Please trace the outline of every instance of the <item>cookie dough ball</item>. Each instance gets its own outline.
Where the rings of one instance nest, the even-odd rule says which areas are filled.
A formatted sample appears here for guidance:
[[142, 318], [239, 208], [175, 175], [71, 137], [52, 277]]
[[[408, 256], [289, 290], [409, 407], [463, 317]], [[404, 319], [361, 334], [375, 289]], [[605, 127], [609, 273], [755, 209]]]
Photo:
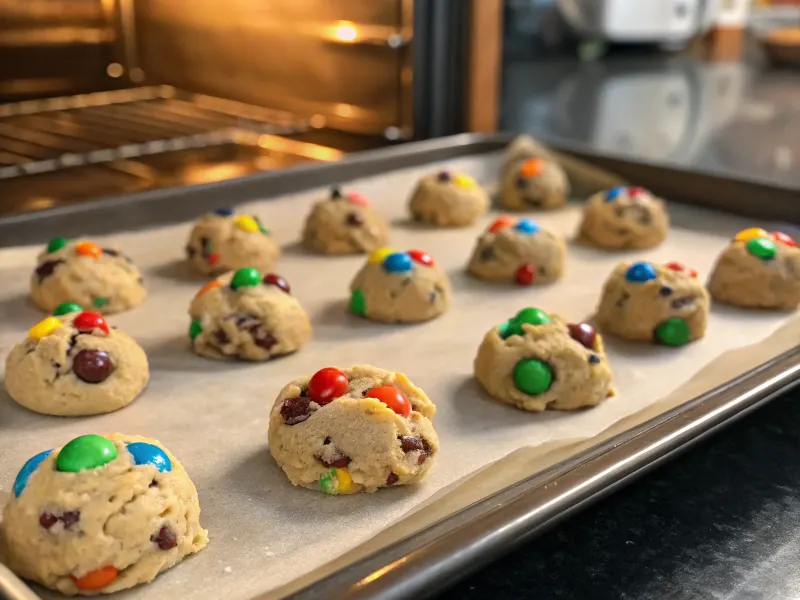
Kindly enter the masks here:
[[132, 338], [118, 329], [110, 327], [100, 313], [81, 311], [77, 305], [67, 304], [55, 316], [47, 318], [32, 327], [27, 337], [13, 348], [7, 357], [5, 371], [5, 386], [10, 396], [21, 405], [38, 413], [61, 416], [85, 416], [115, 411], [129, 404], [142, 392], [149, 380], [149, 369], [146, 354]]
[[35, 304], [47, 312], [51, 312], [64, 302], [72, 302], [106, 314], [128, 310], [140, 304], [147, 297], [140, 271], [130, 259], [115, 248], [103, 247], [88, 241], [73, 243], [62, 237], [57, 237], [50, 241], [45, 252], [37, 257], [37, 266], [31, 278], [31, 297]]
[[676, 262], [659, 265], [648, 262], [622, 262], [613, 271], [605, 283], [596, 317], [599, 329], [629, 340], [649, 342], [671, 346], [680, 346], [703, 337], [705, 332], [709, 309], [709, 298], [706, 290], [697, 278], [696, 271]]
[[195, 487], [183, 467], [172, 454], [157, 441], [143, 437], [116, 433], [107, 435], [85, 435], [74, 439], [61, 448], [41, 452], [26, 462], [17, 476], [13, 488], [14, 495], [5, 507], [0, 528], [0, 540], [8, 566], [20, 576], [67, 595], [90, 595], [111, 593], [152, 581], [158, 574], [207, 546], [208, 536], [199, 521], [200, 505]]
[[752, 228], [738, 233], [732, 242], [723, 251], [718, 259], [708, 282], [708, 288], [714, 300], [746, 308], [795, 309], [800, 303], [800, 249], [792, 238], [786, 234], [778, 232], [770, 233], [762, 229]]
[[528, 306], [506, 322], [491, 329], [484, 337], [474, 362], [474, 376], [493, 398], [527, 411], [540, 412], [546, 409], [569, 410], [596, 405], [614, 394], [612, 386], [612, 373], [606, 357], [601, 336], [587, 323], [567, 323], [562, 317]]
[[262, 277], [258, 270], [248, 267], [224, 275], [203, 286], [192, 301], [189, 311], [192, 320], [189, 331], [192, 348], [198, 355], [219, 359], [234, 358], [253, 361], [263, 361], [298, 350], [310, 338], [312, 329], [306, 312], [292, 295], [290, 287], [286, 280], [278, 275], [270, 273]]
[[470, 225], [487, 212], [489, 205], [489, 197], [486, 191], [470, 176], [443, 171], [426, 176], [420, 180], [409, 202], [409, 209], [414, 220], [428, 223], [441, 227], [460, 227]]
[[269, 426], [269, 447], [272, 455], [294, 485], [317, 490], [333, 495], [356, 493], [360, 491], [375, 492], [380, 488], [417, 483], [428, 473], [439, 450], [438, 438], [431, 422], [436, 408], [422, 390], [415, 386], [404, 374], [363, 365], [345, 369], [325, 368], [308, 377], [299, 378], [285, 386], [272, 407]]
[[485, 233], [479, 237], [468, 266], [468, 271], [479, 278], [491, 281], [515, 282], [519, 285], [543, 284], [552, 283], [563, 276], [566, 253], [566, 247], [561, 236], [542, 228], [535, 222], [529, 219], [517, 219], [513, 217], [500, 217], [493, 222]]
[[669, 218], [664, 202], [642, 188], [636, 187], [617, 187], [595, 194], [586, 201], [579, 236], [585, 242], [607, 249], [644, 249], [656, 247], [665, 240], [669, 226]]
[[205, 275], [214, 275], [249, 266], [267, 272], [272, 270], [280, 254], [280, 249], [270, 234], [257, 217], [249, 215], [235, 215], [232, 210], [222, 208], [201, 217], [194, 226], [186, 247], [186, 253], [190, 264], [199, 273]]
[[425, 321], [438, 316], [448, 309], [451, 295], [451, 287], [447, 276], [435, 266], [433, 258], [427, 253], [419, 250], [399, 251], [389, 248], [381, 248], [371, 253], [366, 264], [356, 275], [350, 286], [351, 295], [349, 309], [353, 314], [384, 323], [408, 323]]
[[368, 201], [360, 193], [352, 192], [345, 197], [338, 188], [334, 188], [329, 199], [316, 203], [306, 221], [303, 236], [303, 242], [310, 249], [325, 254], [348, 254], [368, 252], [388, 244], [389, 230], [386, 220], [369, 206]]
[[515, 210], [544, 209], [553, 209], [561, 207], [566, 204], [570, 190], [569, 182], [563, 169], [554, 161], [548, 161], [538, 158], [532, 158], [520, 163], [514, 168], [508, 169], [502, 178], [499, 198], [500, 204], [508, 209]]

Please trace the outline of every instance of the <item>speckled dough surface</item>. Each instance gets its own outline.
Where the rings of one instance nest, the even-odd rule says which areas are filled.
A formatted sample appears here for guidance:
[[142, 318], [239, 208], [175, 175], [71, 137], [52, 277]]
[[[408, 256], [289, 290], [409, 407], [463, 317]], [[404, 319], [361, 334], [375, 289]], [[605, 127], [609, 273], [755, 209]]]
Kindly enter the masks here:
[[[34, 303], [47, 312], [51, 312], [59, 305], [65, 302], [74, 302], [87, 309], [107, 313], [113, 313], [128, 310], [140, 304], [146, 298], [146, 291], [139, 269], [118, 248], [102, 247], [88, 241], [68, 242], [62, 238], [57, 238], [50, 242], [50, 248], [37, 257], [37, 266], [30, 279], [30, 293]], [[59, 242], [63, 240], [63, 247]]]
[[74, 321], [82, 313], [75, 312], [57, 317], [61, 324], [50, 333], [39, 339], [29, 336], [14, 347], [6, 358], [5, 386], [9, 394], [15, 401], [29, 409], [44, 414], [63, 416], [84, 416], [115, 411], [127, 405], [137, 397], [145, 387], [149, 379], [148, 361], [145, 353], [135, 340], [119, 329], [109, 328], [107, 333], [98, 328], [89, 330], [76, 328]]
[[607, 249], [643, 249], [655, 247], [662, 243], [667, 235], [669, 227], [669, 218], [664, 202], [641, 188], [618, 187], [595, 194], [587, 199], [579, 232], [579, 238], [583, 241]]
[[533, 158], [519, 162], [506, 170], [500, 183], [499, 201], [502, 206], [511, 210], [551, 209], [560, 208], [566, 204], [570, 191], [570, 187], [565, 172], [556, 162], [537, 158]]
[[469, 272], [479, 278], [492, 281], [515, 282], [520, 285], [541, 284], [551, 283], [561, 278], [564, 272], [567, 250], [562, 236], [542, 228], [536, 223], [528, 219], [517, 219], [510, 217], [499, 217], [478, 239], [467, 267]]
[[335, 187], [329, 199], [318, 202], [313, 206], [304, 226], [303, 241], [307, 248], [325, 254], [349, 254], [369, 252], [387, 244], [389, 239], [389, 228], [385, 218], [368, 205], [367, 201], [362, 195], [355, 192], [344, 194]]
[[[113, 442], [111, 453], [117, 456], [101, 466], [77, 472], [64, 472], [58, 469], [60, 448], [54, 449], [31, 474], [18, 497], [11, 499], [5, 508], [0, 526], [0, 554], [3, 561], [20, 576], [67, 595], [111, 593], [151, 581], [161, 572], [177, 564], [187, 556], [203, 549], [208, 541], [207, 531], [200, 526], [198, 495], [192, 482], [180, 463], [158, 441], [138, 436], [111, 434], [104, 437]], [[126, 443], [137, 443], [139, 449], [156, 452], [162, 459], [160, 469], [152, 464], [143, 464], [127, 449]]]
[[440, 173], [424, 176], [418, 183], [409, 201], [409, 209], [413, 219], [442, 227], [459, 227], [471, 225], [481, 216], [486, 213], [489, 207], [489, 195], [472, 177], [462, 174], [441, 171]]
[[746, 308], [793, 309], [800, 305], [800, 250], [786, 234], [771, 234], [783, 236], [782, 241], [774, 240], [764, 236], [741, 240], [735, 240], [723, 250], [714, 267], [708, 282], [708, 289], [715, 300]]
[[227, 209], [219, 209], [218, 212], [206, 214], [197, 221], [190, 235], [186, 248], [187, 260], [197, 272], [204, 275], [214, 275], [245, 267], [254, 267], [263, 272], [271, 272], [280, 255], [280, 248], [262, 224], [259, 219], [250, 215], [237, 215]]
[[438, 316], [449, 308], [451, 293], [451, 285], [445, 273], [438, 268], [432, 258], [426, 253], [419, 251], [395, 252], [389, 249], [380, 249], [373, 252], [365, 265], [356, 275], [350, 285], [351, 296], [349, 308], [352, 313], [376, 321], [388, 323], [408, 323], [425, 321]]
[[232, 288], [237, 272], [226, 273], [202, 288], [191, 302], [189, 313], [192, 320], [190, 335], [192, 349], [199, 355], [218, 359], [235, 358], [254, 361], [261, 361], [296, 351], [309, 340], [312, 330], [308, 316], [303, 308], [292, 295], [288, 284], [282, 277], [272, 274], [265, 275], [263, 282], [258, 272], [255, 284]]
[[[291, 382], [283, 388], [272, 407], [269, 426], [269, 451], [294, 485], [320, 490], [333, 495], [355, 493], [361, 491], [374, 492], [380, 488], [417, 483], [429, 472], [439, 451], [439, 441], [431, 422], [436, 408], [422, 390], [417, 387], [403, 374], [364, 365], [339, 370], [347, 377], [346, 392], [321, 405], [305, 395], [309, 393], [310, 377], [304, 377]], [[390, 386], [400, 391], [410, 403], [411, 410], [407, 416], [400, 414], [376, 398], [369, 396], [368, 391], [383, 386]]]
[[[612, 372], [607, 360], [601, 336], [588, 325], [577, 323], [570, 325], [560, 316], [529, 308], [522, 311], [508, 322], [487, 332], [474, 359], [474, 375], [487, 392], [496, 399], [527, 411], [540, 412], [546, 409], [571, 410], [598, 404], [614, 393], [612, 386]], [[536, 378], [533, 388], [526, 388], [526, 371], [532, 367]], [[523, 316], [526, 312], [540, 316], [532, 323]]]
[[662, 265], [645, 262], [632, 263], [627, 261], [619, 264], [605, 282], [596, 315], [597, 324], [601, 330], [629, 340], [658, 343], [674, 346], [678, 346], [704, 337], [709, 310], [709, 295], [693, 270], [677, 263]]

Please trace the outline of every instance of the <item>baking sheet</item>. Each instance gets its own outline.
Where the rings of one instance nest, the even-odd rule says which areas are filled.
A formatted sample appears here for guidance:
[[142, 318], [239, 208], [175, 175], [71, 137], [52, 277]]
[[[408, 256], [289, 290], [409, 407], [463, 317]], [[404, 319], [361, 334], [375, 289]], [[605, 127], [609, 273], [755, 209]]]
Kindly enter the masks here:
[[[181, 459], [199, 489], [203, 523], [212, 537], [208, 548], [150, 583], [116, 597], [164, 596], [218, 598], [220, 584], [232, 600], [263, 594], [308, 573], [321, 574], [321, 566], [375, 537], [382, 529], [425, 504], [408, 524], [430, 521], [424, 515], [444, 515], [462, 506], [468, 497], [455, 490], [477, 470], [506, 456], [540, 455], [599, 433], [692, 382], [684, 395], [670, 398], [676, 404], [716, 385], [714, 378], [697, 372], [721, 354], [783, 331], [760, 349], [771, 357], [800, 337], [797, 314], [752, 312], [714, 306], [706, 339], [678, 350], [607, 340], [619, 395], [588, 411], [531, 415], [486, 399], [471, 379], [472, 360], [485, 330], [531, 304], [576, 320], [591, 315], [603, 280], [619, 259], [637, 257], [659, 261], [678, 260], [694, 266], [706, 277], [717, 253], [735, 232], [749, 225], [774, 226], [692, 208], [672, 206], [673, 228], [664, 246], [645, 252], [608, 254], [571, 244], [566, 279], [547, 288], [520, 288], [491, 285], [471, 279], [463, 271], [475, 239], [496, 213], [467, 230], [435, 230], [413, 226], [404, 220], [405, 198], [418, 177], [429, 169], [414, 168], [352, 183], [393, 221], [393, 246], [428, 249], [453, 280], [454, 298], [450, 312], [427, 324], [385, 327], [347, 315], [347, 285], [365, 258], [309, 256], [296, 242], [310, 203], [328, 192], [320, 190], [243, 207], [258, 215], [286, 248], [277, 271], [286, 276], [315, 326], [313, 341], [295, 355], [260, 365], [215, 362], [193, 355], [187, 349], [188, 303], [203, 280], [188, 273], [181, 259], [190, 224], [95, 239], [122, 247], [141, 266], [151, 294], [145, 305], [109, 319], [139, 340], [151, 359], [152, 380], [146, 394], [118, 413], [79, 420], [40, 416], [15, 405], [3, 392], [0, 401], [0, 502], [7, 500], [16, 471], [29, 456], [84, 433], [111, 431], [137, 433], [159, 439]], [[266, 445], [268, 410], [285, 381], [328, 365], [347, 365], [361, 362], [406, 372], [437, 404], [436, 426], [443, 447], [436, 468], [422, 485], [348, 497], [332, 497], [292, 487], [269, 455]], [[0, 350], [2, 358], [42, 315], [26, 300], [27, 282], [40, 246], [0, 250], [4, 286], [0, 293]], [[446, 167], [469, 172], [484, 182], [494, 182], [500, 157], [496, 154], [451, 161]], [[571, 236], [578, 224], [580, 204], [560, 212], [534, 215], [541, 224]], [[505, 461], [482, 472], [502, 487], [529, 473]], [[722, 376], [728, 379], [760, 363], [757, 352], [747, 352], [744, 361], [725, 363]], [[467, 490], [483, 490], [474, 479]]]

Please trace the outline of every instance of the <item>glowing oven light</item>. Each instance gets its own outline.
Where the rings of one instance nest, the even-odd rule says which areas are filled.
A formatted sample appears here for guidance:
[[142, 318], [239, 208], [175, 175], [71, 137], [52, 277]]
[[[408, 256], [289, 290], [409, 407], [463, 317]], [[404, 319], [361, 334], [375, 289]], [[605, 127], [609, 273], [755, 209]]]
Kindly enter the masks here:
[[335, 28], [334, 35], [338, 40], [346, 42], [351, 42], [355, 41], [358, 35], [357, 29], [353, 23], [347, 22], [342, 22]]

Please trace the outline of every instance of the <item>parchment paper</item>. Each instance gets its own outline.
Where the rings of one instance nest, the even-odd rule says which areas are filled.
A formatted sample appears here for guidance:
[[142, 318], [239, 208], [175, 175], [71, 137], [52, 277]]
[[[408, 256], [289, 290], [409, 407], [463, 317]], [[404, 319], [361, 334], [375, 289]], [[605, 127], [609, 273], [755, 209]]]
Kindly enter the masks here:
[[[31, 455], [85, 433], [119, 431], [158, 438], [180, 458], [197, 486], [202, 507], [201, 520], [211, 537], [208, 548], [162, 575], [154, 583], [115, 595], [119, 598], [169, 597], [218, 599], [222, 588], [229, 600], [240, 600], [280, 589], [282, 593], [423, 526], [530, 474], [533, 456], [541, 469], [623, 428], [627, 428], [699, 394], [798, 344], [800, 321], [795, 313], [750, 312], [714, 305], [706, 339], [678, 350], [606, 339], [619, 394], [594, 409], [572, 413], [527, 414], [487, 399], [472, 380], [472, 361], [484, 331], [529, 304], [578, 320], [591, 316], [603, 281], [618, 260], [635, 256], [656, 261], [679, 260], [695, 267], [706, 278], [716, 255], [734, 232], [747, 226], [773, 226], [677, 205], [671, 207], [674, 224], [667, 242], [659, 248], [634, 254], [608, 254], [571, 244], [566, 278], [553, 286], [526, 288], [488, 284], [469, 278], [463, 270], [476, 238], [496, 212], [469, 229], [437, 230], [415, 227], [405, 221], [405, 200], [417, 178], [429, 169], [414, 168], [346, 185], [364, 192], [393, 222], [393, 246], [429, 250], [454, 283], [452, 310], [429, 324], [387, 327], [346, 314], [348, 284], [365, 257], [334, 258], [309, 255], [297, 243], [309, 205], [328, 191], [324, 190], [241, 207], [258, 215], [285, 248], [277, 271], [286, 277], [315, 325], [313, 341], [294, 355], [263, 364], [218, 362], [196, 356], [188, 350], [188, 303], [204, 280], [190, 274], [181, 260], [191, 224], [120, 234], [97, 240], [122, 247], [143, 270], [150, 294], [144, 306], [109, 319], [135, 337], [149, 354], [152, 380], [144, 395], [118, 413], [83, 419], [47, 417], [24, 410], [0, 392], [0, 501], [7, 501], [16, 471]], [[266, 439], [269, 407], [286, 381], [325, 366], [367, 363], [407, 373], [437, 403], [436, 427], [443, 447], [436, 467], [423, 485], [334, 498], [292, 486], [268, 454]], [[28, 279], [40, 246], [0, 250], [0, 349], [3, 365], [8, 352], [43, 315], [27, 300]], [[445, 166], [470, 173], [491, 185], [500, 163], [498, 154], [452, 161]], [[562, 211], [534, 215], [541, 224], [571, 237], [579, 221], [579, 202]], [[756, 343], [752, 347], [706, 366], [726, 352]], [[36, 587], [43, 598], [59, 597]]]

